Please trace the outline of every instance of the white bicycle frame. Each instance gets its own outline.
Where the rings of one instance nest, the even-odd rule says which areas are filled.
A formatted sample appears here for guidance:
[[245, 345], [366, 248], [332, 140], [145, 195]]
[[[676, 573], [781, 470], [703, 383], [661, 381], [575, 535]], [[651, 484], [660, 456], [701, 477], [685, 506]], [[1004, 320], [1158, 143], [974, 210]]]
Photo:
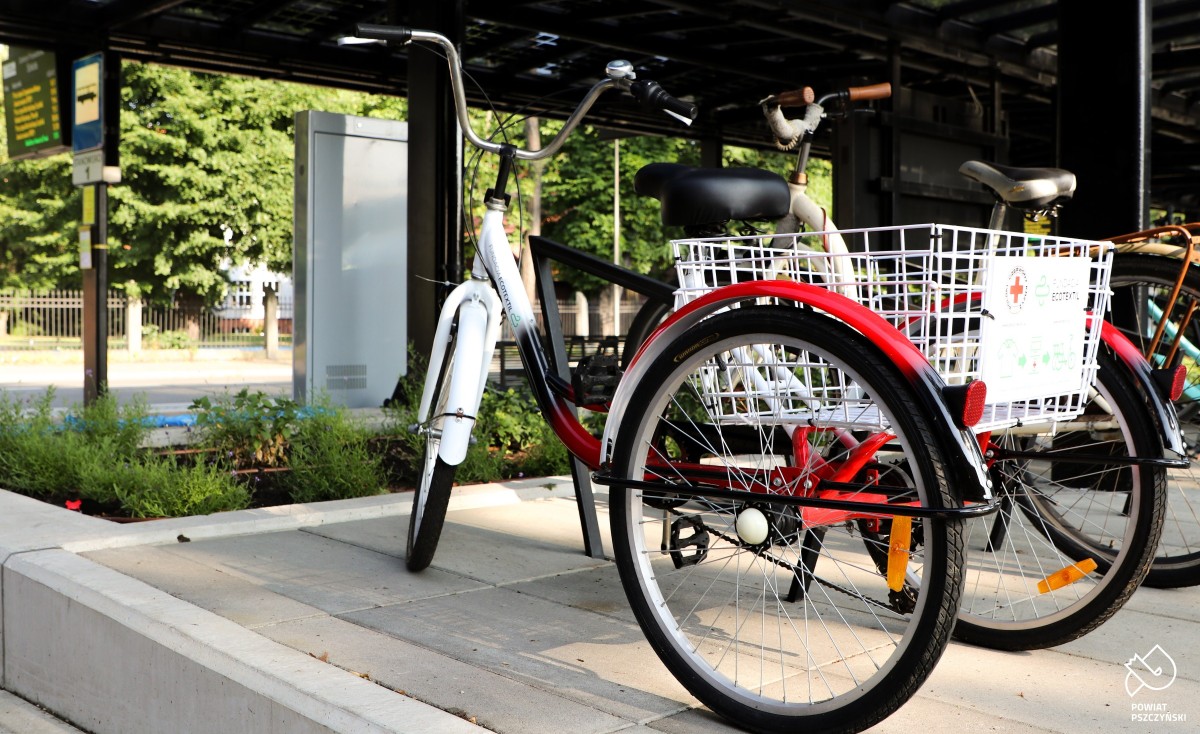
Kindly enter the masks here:
[[[431, 347], [428, 376], [440, 375], [449, 357], [448, 386], [427, 377], [417, 415], [418, 426], [428, 426], [439, 388], [448, 391], [444, 419], [440, 432], [439, 458], [448, 465], [458, 465], [465, 458], [500, 333], [502, 312], [507, 315], [517, 343], [536, 343], [536, 320], [503, 226], [507, 206], [502, 198], [491, 198], [486, 205], [470, 279], [455, 287], [442, 307]], [[468, 114], [460, 61], [456, 48], [446, 37], [431, 31], [390, 29], [397, 32], [393, 40], [416, 41], [438, 45], [447, 59], [459, 128], [471, 144], [483, 151], [511, 156], [512, 160], [536, 161], [555, 155], [603, 91], [611, 89], [629, 90], [636, 76], [630, 63], [616, 60], [608, 65], [607, 78], [595, 83], [549, 144], [538, 150], [524, 150], [481, 138], [472, 128]], [[453, 333], [454, 355], [447, 354]], [[383, 33], [378, 38], [394, 37]]]
[[[506, 313], [515, 335], [531, 330], [535, 323], [532, 305], [526, 293], [503, 226], [505, 210], [502, 205], [490, 204], [484, 215], [470, 278], [456, 287], [443, 304], [433, 341], [428, 374], [439, 375], [446, 359], [452, 330], [457, 326], [453, 359], [448, 377], [449, 381], [445, 420], [442, 426], [438, 457], [449, 466], [461, 463], [465, 457], [501, 330], [501, 313]], [[418, 424], [425, 425], [429, 420], [439, 382], [427, 378], [417, 416]]]

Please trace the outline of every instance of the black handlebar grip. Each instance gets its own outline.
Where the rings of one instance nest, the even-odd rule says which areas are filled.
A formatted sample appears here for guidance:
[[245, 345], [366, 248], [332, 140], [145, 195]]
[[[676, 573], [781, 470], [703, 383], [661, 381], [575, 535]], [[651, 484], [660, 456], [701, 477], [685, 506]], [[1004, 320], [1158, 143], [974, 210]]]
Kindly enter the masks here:
[[636, 99], [652, 109], [665, 110], [681, 116], [689, 120], [694, 120], [698, 113], [697, 107], [693, 104], [677, 99], [665, 91], [658, 83], [648, 80], [638, 80], [631, 84], [630, 91]]
[[400, 26], [394, 26], [364, 23], [357, 23], [356, 28], [356, 37], [380, 40], [389, 42], [393, 41], [405, 44], [411, 40], [412, 32], [411, 28]]

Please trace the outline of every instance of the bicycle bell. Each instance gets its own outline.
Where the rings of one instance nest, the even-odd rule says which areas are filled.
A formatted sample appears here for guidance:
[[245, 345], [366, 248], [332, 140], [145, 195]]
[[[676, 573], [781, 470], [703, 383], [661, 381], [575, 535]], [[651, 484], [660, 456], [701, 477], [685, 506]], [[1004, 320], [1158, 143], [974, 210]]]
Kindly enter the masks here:
[[636, 75], [632, 64], [629, 60], [618, 59], [608, 63], [606, 70], [608, 77], [615, 79], [636, 79]]

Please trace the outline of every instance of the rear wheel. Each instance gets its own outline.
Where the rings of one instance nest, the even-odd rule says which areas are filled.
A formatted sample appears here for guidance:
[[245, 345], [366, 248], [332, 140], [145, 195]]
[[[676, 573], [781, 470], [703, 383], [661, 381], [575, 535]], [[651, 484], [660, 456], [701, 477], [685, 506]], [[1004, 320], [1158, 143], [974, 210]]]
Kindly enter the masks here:
[[[926, 679], [948, 643], [961, 585], [962, 540], [959, 521], [895, 518], [883, 503], [912, 501], [938, 508], [952, 505], [937, 429], [920, 408], [911, 385], [871, 342], [830, 317], [795, 308], [756, 305], [714, 315], [683, 333], [649, 366], [622, 419], [614, 451], [613, 476], [662, 483], [663, 489], [613, 486], [610, 503], [614, 553], [627, 596], [642, 629], [664, 664], [692, 694], [719, 714], [757, 731], [860, 730], [877, 723], [905, 703]], [[881, 436], [877, 448], [849, 481], [892, 496], [872, 495], [881, 512], [870, 518], [771, 501], [773, 496], [805, 493], [805, 482], [816, 479], [818, 468], [844, 465], [851, 448]], [[712, 484], [759, 491], [748, 497], [703, 497], [669, 490], [699, 475]], [[847, 498], [869, 499], [853, 491]]]
[[1180, 296], [1172, 309], [1169, 299], [1183, 262], [1164, 255], [1120, 253], [1114, 259], [1111, 281], [1113, 322], [1146, 354], [1161, 318], [1168, 319], [1162, 339], [1151, 358], [1156, 367], [1164, 365], [1177, 335], [1183, 334], [1175, 359], [1186, 368], [1185, 390], [1175, 406], [1193, 462], [1193, 468], [1171, 470], [1163, 535], [1149, 574], [1144, 583], [1148, 586], [1169, 588], [1200, 585], [1200, 478], [1195, 469], [1196, 452], [1200, 444], [1200, 308], [1188, 317], [1189, 308], [1200, 302], [1200, 265], [1188, 265]]
[[[1063, 644], [1096, 628], [1119, 610], [1146, 576], [1161, 532], [1166, 472], [1158, 466], [1105, 463], [1106, 457], [1158, 457], [1162, 449], [1147, 408], [1117, 357], [1106, 347], [1100, 348], [1098, 379], [1082, 415], [1051, 433], [1024, 432], [1019, 428], [992, 435], [994, 491], [1002, 503], [997, 514], [967, 521], [969, 553], [963, 602], [954, 635], [964, 641], [1000, 650], [1033, 649]], [[1005, 452], [1022, 452], [1024, 456], [1010, 456]]]

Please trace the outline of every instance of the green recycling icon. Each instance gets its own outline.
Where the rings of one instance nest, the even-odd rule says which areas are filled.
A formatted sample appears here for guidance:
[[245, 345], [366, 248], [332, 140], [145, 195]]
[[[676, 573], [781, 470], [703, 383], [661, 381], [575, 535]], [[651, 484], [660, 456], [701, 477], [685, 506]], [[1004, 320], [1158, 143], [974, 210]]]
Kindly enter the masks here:
[[1043, 274], [1035, 287], [1034, 292], [1035, 298], [1037, 299], [1039, 306], [1045, 306], [1046, 303], [1051, 291], [1047, 276]]

